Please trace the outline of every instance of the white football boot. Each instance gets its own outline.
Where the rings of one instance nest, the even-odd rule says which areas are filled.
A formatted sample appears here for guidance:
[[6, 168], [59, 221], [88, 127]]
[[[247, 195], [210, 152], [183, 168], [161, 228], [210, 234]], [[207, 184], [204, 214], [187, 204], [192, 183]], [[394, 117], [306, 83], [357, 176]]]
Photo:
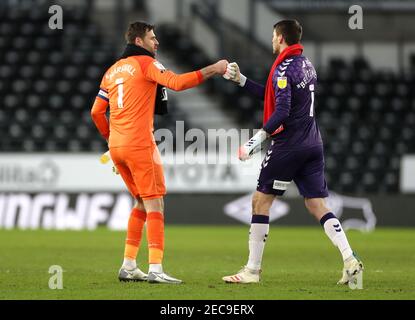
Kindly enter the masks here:
[[136, 268], [132, 270], [128, 270], [128, 269], [122, 267], [119, 271], [118, 278], [119, 280], [124, 282], [135, 281], [146, 281], [148, 277], [148, 275], [140, 270], [141, 269]]
[[149, 272], [147, 281], [150, 283], [157, 283], [174, 284], [178, 284], [182, 283], [182, 280], [174, 278], [170, 276], [163, 272]]
[[254, 270], [250, 269], [246, 266], [244, 266], [237, 274], [223, 277], [222, 279], [227, 283], [240, 283], [244, 284], [253, 283], [258, 283], [260, 280], [260, 274], [261, 270]]
[[364, 270], [363, 264], [360, 259], [359, 259], [355, 253], [353, 253], [353, 255], [344, 261], [344, 265], [342, 278], [336, 283], [339, 284], [347, 284], [350, 282], [354, 284], [356, 280], [358, 275]]

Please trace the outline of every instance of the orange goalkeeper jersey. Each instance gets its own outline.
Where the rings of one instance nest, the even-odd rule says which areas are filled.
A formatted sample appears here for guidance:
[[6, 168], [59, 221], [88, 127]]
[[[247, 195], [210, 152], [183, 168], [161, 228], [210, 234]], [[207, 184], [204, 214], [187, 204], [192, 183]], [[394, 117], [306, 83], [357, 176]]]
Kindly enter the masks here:
[[[139, 56], [132, 56], [119, 60], [106, 71], [102, 80], [99, 91], [91, 111], [91, 115], [95, 124], [103, 137], [108, 140], [110, 148], [127, 146], [140, 147], [150, 146], [155, 144], [153, 133], [154, 110], [156, 98], [157, 84], [178, 91], [187, 89], [198, 85], [204, 80], [200, 70], [179, 75], [165, 69], [162, 64], [150, 56], [141, 55]], [[109, 103], [110, 109], [110, 117], [109, 124], [106, 116], [106, 111]]]

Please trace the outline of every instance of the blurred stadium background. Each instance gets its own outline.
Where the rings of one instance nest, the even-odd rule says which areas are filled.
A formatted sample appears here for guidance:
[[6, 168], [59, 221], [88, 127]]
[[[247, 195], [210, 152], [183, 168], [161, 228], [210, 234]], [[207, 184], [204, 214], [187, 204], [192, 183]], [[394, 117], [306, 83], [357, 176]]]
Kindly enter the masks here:
[[[127, 210], [131, 203], [119, 178], [111, 175], [111, 168], [98, 165], [98, 155], [106, 150], [106, 145], [91, 121], [90, 110], [103, 73], [121, 53], [124, 45], [124, 33], [128, 22], [144, 19], [157, 25], [156, 33], [161, 44], [158, 59], [173, 71], [182, 72], [200, 68], [220, 58], [238, 62], [243, 73], [253, 79], [264, 83], [273, 58], [271, 52], [272, 24], [285, 17], [298, 19], [303, 24], [305, 53], [318, 69], [319, 83], [316, 102], [317, 117], [325, 143], [327, 180], [337, 212], [361, 220], [351, 224], [370, 230], [376, 225], [414, 226], [415, 161], [411, 154], [415, 154], [415, 32], [412, 25], [415, 14], [415, 2], [407, 0], [393, 1], [369, 0], [357, 2], [364, 8], [364, 30], [350, 30], [348, 9], [355, 1], [296, 1], [232, 0], [210, 1], [186, 0], [165, 1], [115, 0], [76, 1], [8, 0], [0, 3], [0, 193], [0, 227], [78, 229], [107, 225], [113, 228], [124, 228]], [[239, 199], [228, 211], [249, 210], [249, 198], [239, 198], [255, 190], [255, 176], [243, 177], [238, 172], [238, 166], [216, 165], [166, 165], [168, 223], [233, 224], [236, 220], [224, 214], [226, 204]], [[170, 91], [170, 114], [156, 117], [156, 129], [163, 128], [176, 132], [176, 121], [183, 121], [183, 129], [200, 128], [205, 132], [209, 129], [260, 128], [262, 116], [262, 105], [233, 84], [217, 76], [199, 88], [176, 94]], [[303, 208], [302, 201], [293, 185], [278, 212], [283, 215], [278, 224], [315, 224]], [[63, 9], [63, 30], [53, 30], [48, 27], [49, 5], [60, 4]]]

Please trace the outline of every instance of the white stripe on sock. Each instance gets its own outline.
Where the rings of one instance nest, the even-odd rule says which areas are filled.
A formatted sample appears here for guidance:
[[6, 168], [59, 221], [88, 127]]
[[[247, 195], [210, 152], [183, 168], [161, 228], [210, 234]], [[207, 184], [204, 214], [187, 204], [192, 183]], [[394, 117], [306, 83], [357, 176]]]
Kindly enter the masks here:
[[134, 259], [124, 258], [123, 264], [122, 267], [128, 270], [134, 270], [136, 267], [137, 269], [136, 260]]
[[163, 273], [163, 271], [162, 264], [149, 264], [149, 272], [162, 273]]

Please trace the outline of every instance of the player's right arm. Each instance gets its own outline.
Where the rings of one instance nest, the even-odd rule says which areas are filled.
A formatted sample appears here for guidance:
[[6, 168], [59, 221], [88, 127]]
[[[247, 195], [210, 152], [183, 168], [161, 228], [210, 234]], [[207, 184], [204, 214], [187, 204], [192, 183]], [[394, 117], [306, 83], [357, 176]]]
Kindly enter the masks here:
[[149, 57], [145, 57], [140, 62], [143, 74], [149, 79], [156, 82], [161, 85], [176, 91], [182, 91], [196, 86], [200, 84], [204, 81], [217, 74], [224, 74], [226, 70], [227, 62], [223, 60], [200, 70], [182, 74], [178, 74], [166, 69], [156, 60]]
[[238, 64], [235, 62], [231, 62], [233, 63], [228, 64], [226, 72], [223, 76], [226, 80], [231, 80], [237, 83], [241, 87], [242, 87], [251, 94], [260, 99], [264, 101], [265, 93], [265, 86], [258, 83], [249, 79], [241, 73]]

